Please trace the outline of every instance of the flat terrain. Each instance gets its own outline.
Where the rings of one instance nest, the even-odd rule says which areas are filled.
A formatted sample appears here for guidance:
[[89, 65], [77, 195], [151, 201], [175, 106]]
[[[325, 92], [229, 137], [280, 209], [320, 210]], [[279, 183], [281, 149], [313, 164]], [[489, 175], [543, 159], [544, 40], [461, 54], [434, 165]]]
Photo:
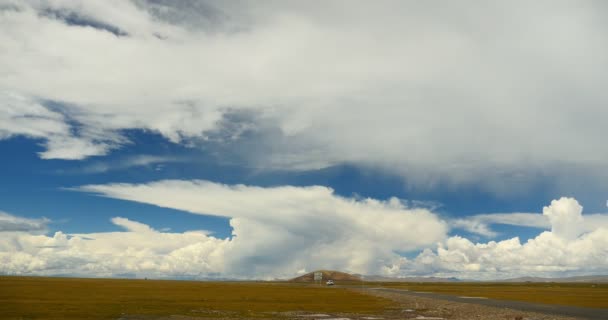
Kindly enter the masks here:
[[270, 318], [279, 317], [285, 312], [357, 313], [366, 314], [380, 313], [393, 302], [389, 300], [360, 293], [348, 289], [281, 283], [257, 282], [206, 282], [184, 281], [92, 279], [26, 277], [0, 277], [0, 319], [110, 319], [129, 318], [135, 315], [155, 317], [138, 317], [143, 319], [175, 315], [209, 318]]
[[[552, 313], [545, 313], [485, 305], [479, 304], [474, 301], [460, 302], [434, 298], [430, 295], [426, 296], [412, 294], [409, 292], [397, 289], [382, 289], [378, 290], [364, 289], [371, 294], [390, 299], [397, 303], [397, 307], [400, 313], [393, 313], [392, 317], [387, 317], [386, 320], [393, 319], [412, 319], [416, 320], [420, 319], [435, 320], [566, 320], [605, 320], [607, 317], [599, 317], [595, 314], [590, 317], [575, 317]], [[592, 309], [601, 311], [604, 309]]]
[[483, 297], [492, 299], [522, 301], [536, 303], [573, 306], [577, 307], [608, 308], [608, 284], [604, 283], [595, 284], [591, 283], [479, 283], [474, 282], [470, 283], [395, 283], [369, 284], [372, 285], [398, 289], [406, 289], [410, 291], [429, 292], [459, 296], [476, 297]]
[[[295, 319], [360, 320], [383, 319], [499, 319], [504, 320], [515, 319], [576, 319], [556, 316], [550, 309], [517, 308], [523, 306], [519, 301], [569, 306], [574, 309], [585, 307], [591, 313], [569, 313], [579, 319], [606, 319], [608, 292], [607, 285], [577, 284], [449, 283], [363, 283], [359, 282], [343, 283], [336, 287], [330, 287], [301, 283], [277, 282], [214, 282], [98, 279], [23, 277], [0, 277], [0, 319], [119, 319], [123, 320], [178, 319]], [[492, 298], [514, 301], [506, 304]], [[378, 291], [371, 288], [380, 286], [384, 287]], [[490, 299], [473, 299], [469, 297], [481, 297]], [[434, 294], [415, 292], [439, 292]]]
[[[386, 293], [392, 294], [392, 296], [406, 296], [409, 298], [422, 298], [433, 301], [432, 304], [434, 309], [442, 309], [438, 306], [445, 303], [444, 301], [452, 302], [452, 308], [446, 308], [450, 316], [455, 313], [462, 317], [464, 312], [455, 312], [454, 306], [466, 304], [466, 312], [474, 314], [491, 314], [494, 316], [516, 312], [530, 314], [532, 313], [537, 314], [532, 318], [539, 318], [541, 314], [546, 317], [557, 316], [566, 316], [580, 319], [599, 320], [604, 320], [608, 319], [608, 309], [576, 307], [564, 305], [546, 304], [541, 304], [511, 300], [501, 300], [461, 296], [441, 294], [429, 292], [424, 293], [420, 292], [409, 291], [402, 289], [378, 288], [370, 288], [371, 294]], [[487, 310], [482, 312], [481, 310]]]

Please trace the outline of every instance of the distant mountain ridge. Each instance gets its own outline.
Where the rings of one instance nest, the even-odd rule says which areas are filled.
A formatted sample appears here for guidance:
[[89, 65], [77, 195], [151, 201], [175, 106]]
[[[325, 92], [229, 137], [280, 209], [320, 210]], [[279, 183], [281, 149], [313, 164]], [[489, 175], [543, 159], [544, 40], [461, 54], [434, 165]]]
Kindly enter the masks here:
[[497, 280], [497, 282], [553, 282], [576, 283], [576, 282], [583, 283], [608, 283], [608, 275], [590, 275], [588, 276], [579, 276], [556, 278], [532, 277], [523, 277], [513, 278], [501, 280]]
[[375, 275], [371, 275], [369, 276], [364, 276], [363, 279], [364, 281], [377, 282], [460, 282], [464, 280], [453, 277], [448, 278], [434, 277], [390, 277]]
[[331, 270], [316, 270], [318, 271], [311, 272], [294, 278], [288, 281], [295, 282], [314, 282], [314, 273], [318, 272], [322, 272], [322, 281], [332, 280], [337, 281], [361, 281], [361, 277], [357, 275], [353, 275], [343, 272]]
[[438, 283], [445, 282], [500, 282], [517, 283], [530, 282], [539, 283], [552, 282], [575, 283], [608, 283], [608, 275], [597, 275], [579, 276], [555, 278], [535, 277], [521, 277], [505, 279], [485, 280], [460, 279], [455, 277], [444, 278], [440, 277], [391, 277], [376, 275], [367, 275], [351, 274], [339, 271], [331, 270], [318, 270], [294, 278], [288, 281], [295, 282], [314, 282], [314, 272], [322, 272], [322, 281], [332, 280], [337, 281], [356, 281], [379, 282], [434, 282]]

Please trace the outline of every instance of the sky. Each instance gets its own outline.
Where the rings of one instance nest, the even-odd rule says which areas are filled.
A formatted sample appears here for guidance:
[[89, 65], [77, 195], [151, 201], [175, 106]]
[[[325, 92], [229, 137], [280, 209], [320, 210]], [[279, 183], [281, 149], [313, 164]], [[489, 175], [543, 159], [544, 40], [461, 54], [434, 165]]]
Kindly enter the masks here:
[[608, 273], [608, 148], [604, 139], [608, 134], [608, 3], [601, 1], [338, 1], [0, 0], [0, 274], [17, 275], [192, 279], [284, 279], [320, 269], [396, 277], [430, 276], [488, 280], [527, 276], [557, 277]]

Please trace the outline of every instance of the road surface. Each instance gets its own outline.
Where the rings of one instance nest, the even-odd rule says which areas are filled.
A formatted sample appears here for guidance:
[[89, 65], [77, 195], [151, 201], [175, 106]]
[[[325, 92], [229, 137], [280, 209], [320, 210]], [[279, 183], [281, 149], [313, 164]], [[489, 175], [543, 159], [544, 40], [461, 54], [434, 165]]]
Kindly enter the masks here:
[[427, 292], [419, 292], [400, 289], [380, 288], [369, 288], [366, 290], [374, 290], [400, 294], [416, 296], [465, 303], [474, 303], [493, 307], [514, 309], [524, 311], [560, 315], [587, 319], [592, 320], [608, 320], [608, 308], [590, 308], [554, 305], [505, 300], [498, 300], [479, 297], [465, 297]]

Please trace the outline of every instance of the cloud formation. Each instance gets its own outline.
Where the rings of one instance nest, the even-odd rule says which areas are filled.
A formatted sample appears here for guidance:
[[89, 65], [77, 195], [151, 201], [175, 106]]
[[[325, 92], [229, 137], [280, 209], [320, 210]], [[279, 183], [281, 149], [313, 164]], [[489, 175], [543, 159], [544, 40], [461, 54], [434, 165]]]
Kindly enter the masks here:
[[32, 219], [24, 218], [16, 216], [0, 211], [0, 232], [21, 232], [38, 233], [42, 233], [47, 231], [47, 226], [50, 221], [46, 218], [36, 219]]
[[[196, 214], [213, 214], [229, 217], [233, 232], [231, 237], [224, 239], [217, 238], [205, 231], [189, 231], [181, 233], [161, 232], [145, 224], [122, 217], [114, 217], [111, 222], [125, 231], [66, 235], [59, 231], [52, 236], [33, 234], [25, 230], [10, 230], [0, 233], [0, 274], [17, 274], [110, 276], [214, 278], [224, 277], [270, 279], [291, 277], [300, 271], [323, 268], [393, 276], [429, 275], [481, 279], [491, 279], [521, 276], [553, 276], [601, 273], [608, 269], [608, 227], [603, 225], [586, 232], [571, 221], [584, 222], [581, 207], [575, 199], [563, 198], [554, 201], [543, 210], [550, 216], [552, 231], [545, 231], [524, 243], [518, 238], [495, 242], [476, 243], [459, 236], [448, 237], [448, 224], [426, 209], [407, 208], [400, 200], [349, 199], [334, 195], [331, 189], [323, 187], [281, 187], [267, 188], [239, 185], [225, 185], [204, 181], [173, 181], [142, 184], [117, 184], [84, 186], [78, 190], [115, 198], [135, 201], [183, 210]], [[399, 253], [423, 250], [416, 258], [408, 259]]]
[[[297, 270], [337, 269], [363, 273], [383, 272], [394, 267], [393, 263], [399, 259], [399, 252], [422, 249], [444, 240], [447, 232], [447, 224], [427, 209], [408, 208], [397, 199], [386, 200], [345, 198], [335, 195], [331, 189], [323, 187], [294, 187], [288, 186], [269, 188], [239, 185], [230, 186], [204, 181], [185, 181], [169, 180], [145, 184], [117, 184], [82, 186], [79, 190], [116, 198], [146, 203], [183, 210], [197, 214], [210, 214], [229, 217], [233, 236], [226, 239], [216, 238], [203, 231], [176, 233], [160, 232], [142, 223], [119, 217], [113, 218], [111, 222], [127, 231], [68, 235], [58, 232], [53, 236], [35, 236], [25, 233], [3, 233], [5, 246], [0, 248], [2, 273], [17, 274], [64, 274], [106, 276], [125, 274], [160, 277], [211, 277], [268, 278], [293, 276]], [[61, 263], [62, 259], [71, 263], [68, 267]]]
[[[229, 186], [201, 180], [189, 181], [167, 180], [146, 184], [115, 184], [82, 186], [79, 190], [116, 198], [140, 202], [187, 211], [193, 213], [229, 217], [234, 237], [230, 242], [231, 248], [227, 268], [228, 274], [288, 274], [294, 270], [320, 268], [338, 268], [359, 271], [378, 270], [398, 256], [395, 252], [420, 249], [444, 239], [448, 225], [427, 209], [409, 209], [397, 199], [382, 201], [371, 199], [350, 199], [335, 195], [332, 189], [318, 186], [308, 187], [297, 187], [287, 186], [268, 188], [240, 185]], [[256, 270], [247, 270], [254, 265]]]
[[22, 232], [0, 232], [0, 274], [35, 275], [59, 275], [105, 277], [130, 276], [153, 276], [158, 278], [188, 276], [192, 278], [209, 276], [222, 269], [223, 250], [227, 241], [207, 236], [205, 232], [195, 231], [180, 233], [165, 233], [157, 231], [144, 224], [124, 218], [116, 217], [111, 221], [127, 231], [67, 235], [61, 231], [55, 232], [53, 236], [38, 235]]
[[124, 170], [136, 167], [152, 167], [156, 170], [161, 170], [164, 165], [168, 163], [180, 163], [187, 162], [187, 159], [174, 156], [159, 156], [142, 154], [140, 155], [131, 156], [108, 162], [106, 161], [98, 161], [77, 169], [70, 171], [62, 171], [59, 173], [78, 173], [99, 174], [111, 171]]
[[[595, 225], [592, 230], [585, 232], [582, 226], [585, 219], [580, 205], [574, 198], [560, 198], [543, 209], [543, 214], [549, 217], [552, 231], [545, 231], [524, 243], [517, 237], [499, 242], [475, 243], [459, 236], [451, 237], [444, 243], [440, 244], [436, 252], [427, 249], [416, 258], [411, 260], [403, 259], [401, 267], [402, 271], [425, 274], [429, 272], [444, 275], [485, 279], [505, 278], [523, 276], [553, 276], [585, 274], [604, 274], [608, 268], [608, 225]], [[606, 220], [607, 215], [601, 217]]]
[[[559, 175], [558, 166], [581, 167], [603, 173], [608, 152], [604, 146], [608, 97], [605, 90], [608, 51], [607, 26], [602, 2], [589, 1], [582, 5], [564, 1], [545, 3], [516, 2], [437, 6], [409, 1], [349, 4], [333, 1], [297, 3], [270, 1], [252, 6], [242, 2], [102, 1], [4, 1], [0, 15], [0, 36], [1, 106], [17, 95], [28, 101], [12, 118], [24, 122], [19, 128], [0, 121], [1, 136], [26, 135], [45, 140], [44, 158], [78, 159], [107, 153], [125, 144], [124, 129], [139, 129], [156, 131], [175, 143], [204, 143], [213, 132], [221, 131], [227, 113], [242, 110], [256, 115], [248, 130], [265, 149], [248, 148], [243, 156], [254, 167], [298, 169], [317, 168], [343, 162], [382, 167], [406, 176], [415, 183], [428, 186], [447, 180], [459, 183], [482, 182], [489, 191], [512, 192], [530, 184], [528, 170]], [[43, 120], [29, 116], [33, 107], [41, 113], [54, 112], [45, 105], [48, 101], [67, 106], [62, 116], [53, 113], [43, 121], [52, 127], [43, 132], [24, 132]]]
[[117, 134], [109, 132], [95, 132], [96, 129], [87, 127], [77, 130], [69, 125], [70, 119], [63, 113], [43, 105], [41, 101], [17, 94], [5, 92], [0, 89], [0, 139], [5, 139], [20, 135], [43, 141], [43, 146], [47, 149], [39, 154], [42, 159], [53, 159], [57, 158], [75, 160], [81, 159], [91, 156], [106, 154], [112, 148], [120, 144], [124, 139]]
[[[557, 202], [554, 200], [550, 206], [543, 209], [543, 213], [498, 213], [473, 215], [450, 220], [450, 226], [456, 229], [460, 229], [489, 238], [494, 238], [500, 233], [492, 229], [492, 225], [506, 225], [526, 227], [549, 230], [559, 234], [569, 234], [572, 239], [584, 232], [589, 232], [601, 227], [608, 228], [608, 214], [594, 214], [576, 215], [570, 215], [570, 212], [582, 212], [582, 207], [577, 203], [569, 203]], [[571, 217], [572, 221], [565, 221], [559, 217], [564, 215]], [[562, 205], [573, 205], [573, 208], [563, 208]]]

